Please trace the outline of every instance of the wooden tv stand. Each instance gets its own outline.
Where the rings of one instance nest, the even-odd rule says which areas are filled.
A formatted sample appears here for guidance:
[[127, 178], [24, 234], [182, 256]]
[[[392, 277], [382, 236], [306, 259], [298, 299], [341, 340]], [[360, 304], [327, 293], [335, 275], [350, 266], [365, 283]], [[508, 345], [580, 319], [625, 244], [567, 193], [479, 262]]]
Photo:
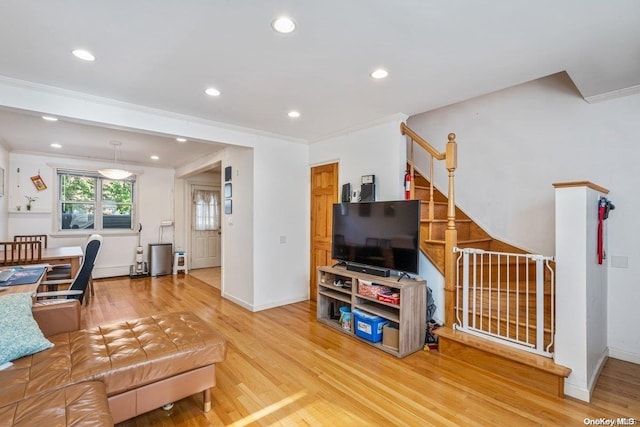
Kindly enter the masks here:
[[[380, 349], [397, 357], [403, 357], [424, 348], [426, 325], [426, 280], [416, 279], [403, 278], [398, 282], [398, 276], [381, 277], [353, 271], [349, 271], [344, 267], [323, 266], [318, 268], [317, 321], [322, 323]], [[379, 316], [390, 321], [398, 327], [398, 350], [382, 345], [382, 342], [374, 343], [355, 334], [354, 328], [353, 315], [350, 329], [343, 329], [338, 320], [331, 317], [331, 310], [347, 305], [351, 311], [357, 309], [368, 314]], [[385, 286], [400, 294], [399, 304], [388, 303], [359, 293], [358, 286], [361, 280], [379, 285]], [[334, 285], [339, 282], [343, 284], [350, 283], [350, 287]]]

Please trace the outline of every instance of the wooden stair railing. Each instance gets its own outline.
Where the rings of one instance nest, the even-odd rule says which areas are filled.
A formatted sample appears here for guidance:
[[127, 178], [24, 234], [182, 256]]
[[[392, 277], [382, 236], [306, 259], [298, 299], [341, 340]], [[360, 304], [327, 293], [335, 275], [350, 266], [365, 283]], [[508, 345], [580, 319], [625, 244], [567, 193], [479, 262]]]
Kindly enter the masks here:
[[[454, 177], [457, 166], [457, 147], [454, 133], [448, 134], [448, 141], [444, 152], [440, 152], [412, 130], [405, 123], [401, 123], [400, 130], [402, 135], [407, 135], [411, 140], [410, 159], [409, 163], [411, 176], [413, 177], [414, 171], [413, 146], [415, 142], [430, 155], [430, 183], [433, 183], [434, 160], [445, 161], [445, 167], [448, 172], [447, 221], [445, 236], [444, 276], [445, 280], [445, 325], [452, 326], [455, 319], [455, 256], [453, 248], [457, 246], [457, 231], [455, 221], [455, 212]], [[429, 218], [432, 222], [434, 218], [435, 204], [433, 193], [433, 185], [431, 185], [428, 213]], [[410, 195], [414, 198], [415, 185], [412, 179]]]
[[[401, 133], [411, 138], [410, 154], [407, 168], [411, 176], [410, 198], [422, 200], [420, 246], [423, 253], [444, 277], [445, 285], [445, 325], [434, 332], [439, 336], [440, 354], [456, 358], [498, 375], [536, 390], [560, 397], [564, 396], [564, 380], [570, 373], [570, 369], [556, 364], [549, 358], [454, 329], [458, 316], [457, 310], [462, 311], [463, 299], [459, 299], [456, 292], [457, 266], [454, 248], [473, 248], [482, 250], [517, 254], [526, 252], [505, 242], [493, 238], [467, 215], [454, 205], [454, 176], [457, 152], [454, 134], [449, 134], [447, 148], [443, 153], [438, 151], [403, 123], [401, 127]], [[530, 315], [518, 315], [518, 322], [513, 318], [499, 318], [491, 312], [487, 314], [475, 315], [474, 319], [481, 324], [510, 326], [515, 336], [538, 333], [538, 326], [522, 325], [523, 320], [534, 318]], [[434, 159], [444, 161], [449, 176], [447, 195], [437, 190], [433, 184]], [[424, 177], [414, 169], [414, 141], [422, 148], [419, 155], [429, 155], [429, 178]], [[469, 295], [470, 301], [481, 307], [491, 300], [491, 304], [502, 304], [506, 298], [489, 297], [484, 294]], [[518, 301], [518, 306], [536, 299], [536, 293], [519, 291], [508, 298], [512, 302]], [[554, 320], [545, 318], [543, 326], [545, 342], [549, 342], [553, 330], [549, 324]], [[551, 291], [544, 291], [545, 313], [554, 309], [549, 304], [553, 297]]]

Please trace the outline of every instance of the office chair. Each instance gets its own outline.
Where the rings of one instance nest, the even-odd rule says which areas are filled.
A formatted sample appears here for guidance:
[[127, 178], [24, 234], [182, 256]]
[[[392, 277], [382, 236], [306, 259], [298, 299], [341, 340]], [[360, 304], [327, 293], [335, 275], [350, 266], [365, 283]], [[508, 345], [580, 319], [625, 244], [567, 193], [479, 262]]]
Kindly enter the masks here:
[[36, 293], [36, 299], [47, 298], [53, 298], [78, 299], [82, 305], [85, 296], [85, 292], [89, 284], [96, 259], [102, 245], [103, 237], [97, 234], [94, 234], [89, 237], [85, 246], [82, 264], [74, 279], [52, 280], [46, 280], [40, 283], [44, 286], [56, 286], [70, 284], [67, 290], [46, 292]]

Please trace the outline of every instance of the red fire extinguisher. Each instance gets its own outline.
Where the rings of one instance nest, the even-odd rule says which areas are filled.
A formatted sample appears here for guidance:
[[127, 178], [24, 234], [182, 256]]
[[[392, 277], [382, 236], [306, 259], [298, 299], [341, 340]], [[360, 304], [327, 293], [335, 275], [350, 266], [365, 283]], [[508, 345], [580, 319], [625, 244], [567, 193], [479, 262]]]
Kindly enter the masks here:
[[411, 174], [409, 170], [407, 170], [404, 177], [405, 198], [405, 200], [410, 200], [411, 196]]

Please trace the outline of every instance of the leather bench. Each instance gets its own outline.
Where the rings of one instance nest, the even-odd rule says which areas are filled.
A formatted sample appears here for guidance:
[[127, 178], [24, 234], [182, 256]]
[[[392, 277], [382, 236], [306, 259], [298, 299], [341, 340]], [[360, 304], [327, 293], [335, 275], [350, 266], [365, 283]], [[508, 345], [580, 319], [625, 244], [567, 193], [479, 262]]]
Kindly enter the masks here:
[[[166, 313], [94, 328], [64, 332], [47, 337], [55, 346], [36, 354], [15, 360], [13, 366], [0, 372], [0, 411], [11, 405], [20, 405], [54, 391], [67, 392], [68, 387], [97, 381], [103, 384], [113, 422], [117, 423], [199, 392], [203, 392], [203, 409], [206, 413], [211, 407], [210, 387], [215, 386], [215, 364], [224, 360], [226, 356], [226, 341], [220, 334], [191, 312]], [[50, 318], [52, 313], [34, 315], [46, 335], [47, 326], [42, 325], [43, 319]], [[100, 398], [97, 392], [94, 400]], [[65, 316], [72, 319], [75, 315]], [[4, 425], [2, 416], [0, 425]]]
[[0, 408], [0, 425], [25, 427], [30, 426], [112, 426], [114, 423], [109, 407], [105, 387], [103, 383], [96, 381], [76, 384], [53, 390], [4, 406]]

